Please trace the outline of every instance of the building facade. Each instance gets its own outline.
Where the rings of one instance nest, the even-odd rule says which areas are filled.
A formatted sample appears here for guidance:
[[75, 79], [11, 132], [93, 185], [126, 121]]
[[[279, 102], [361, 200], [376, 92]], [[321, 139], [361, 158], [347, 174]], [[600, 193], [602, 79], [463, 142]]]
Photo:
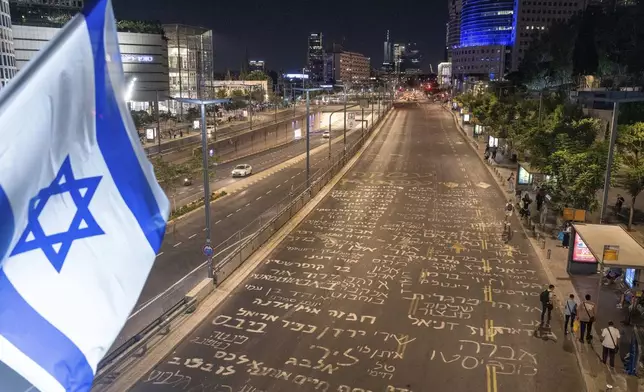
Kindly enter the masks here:
[[7, 0], [0, 0], [0, 91], [15, 75], [17, 70], [15, 59], [12, 26], [9, 3]]
[[[149, 108], [150, 102], [156, 102], [156, 94], [159, 93], [159, 99], [165, 101], [168, 94], [168, 65], [167, 44], [162, 35], [158, 34], [147, 34], [119, 32], [118, 37], [122, 63], [126, 82], [136, 79], [133, 88], [131, 98], [132, 109], [139, 110], [145, 110]], [[58, 32], [59, 28], [35, 26], [15, 25], [13, 27], [16, 66], [18, 71], [25, 67], [37, 54]]]
[[452, 50], [459, 46], [460, 42], [460, 19], [462, 8], [462, 4], [463, 0], [448, 0], [448, 17], [446, 37], [446, 41], [447, 57], [451, 61]]
[[584, 11], [587, 5], [585, 0], [574, 0], [549, 2], [541, 1], [517, 1], [515, 9], [514, 25], [512, 41], [515, 43], [512, 52], [511, 71], [517, 71], [525, 53], [529, 48], [533, 40], [546, 31], [553, 22], [565, 22], [573, 16]]
[[452, 78], [452, 64], [448, 62], [443, 62], [438, 64], [437, 75], [437, 81], [440, 88], [448, 88], [451, 86]]
[[358, 53], [344, 50], [340, 45], [334, 45], [333, 50], [326, 54], [325, 68], [325, 83], [331, 83], [357, 85], [365, 85], [369, 83], [371, 73], [370, 58]]
[[249, 60], [249, 64], [248, 64], [250, 72], [255, 71], [260, 71], [265, 72], [265, 64], [264, 60]]
[[84, 0], [11, 0], [11, 2], [17, 4], [27, 6], [41, 6], [61, 9], [80, 10], [84, 7]]
[[307, 64], [307, 68], [309, 76], [309, 81], [314, 84], [318, 84], [324, 82], [324, 64], [325, 54], [323, 46], [323, 37], [322, 33], [310, 33], [308, 37]]
[[392, 44], [390, 38], [390, 32], [388, 29], [386, 33], [386, 38], [384, 42], [383, 49], [383, 56], [382, 71], [386, 73], [393, 71], [393, 49]]
[[[214, 80], [214, 65], [212, 31], [208, 29], [177, 24], [162, 25], [168, 41], [169, 96], [174, 97], [200, 99], [214, 98], [214, 91], [207, 86]], [[183, 104], [170, 100], [170, 111], [182, 115], [189, 105]]]

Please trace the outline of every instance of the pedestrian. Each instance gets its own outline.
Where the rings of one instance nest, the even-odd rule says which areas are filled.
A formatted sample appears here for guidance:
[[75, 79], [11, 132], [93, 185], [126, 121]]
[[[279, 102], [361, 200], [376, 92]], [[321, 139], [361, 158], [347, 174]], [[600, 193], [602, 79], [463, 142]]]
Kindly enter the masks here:
[[180, 132], [180, 137], [183, 137], [183, 133], [181, 129]]
[[619, 350], [619, 345], [620, 333], [618, 329], [614, 327], [614, 323], [611, 321], [608, 322], [608, 327], [603, 329], [601, 334], [603, 350], [602, 355], [602, 362], [606, 364], [608, 358], [610, 366], [614, 371], [615, 363], [615, 355]]
[[498, 148], [499, 147], [493, 147], [492, 152], [492, 158], [495, 162], [496, 159]]
[[621, 213], [622, 208], [625, 200], [619, 193], [617, 196], [617, 197], [615, 205], [615, 213], [618, 217]]
[[541, 211], [542, 206], [545, 200], [545, 192], [544, 188], [540, 187], [536, 195], [536, 199], [537, 205], [536, 204], [537, 211]]
[[568, 335], [568, 325], [570, 325], [570, 330], [573, 331], [573, 325], [576, 318], [577, 310], [577, 304], [574, 298], [574, 294], [570, 294], [569, 297], [564, 306], [564, 314], [565, 318], [564, 327], [564, 335]]
[[514, 192], [515, 182], [515, 176], [513, 171], [508, 178], [507, 180], [509, 189], [512, 194]]
[[580, 322], [580, 330], [579, 341], [584, 344], [584, 338], [587, 343], [591, 343], [592, 337], [592, 326], [595, 320], [595, 313], [596, 305], [591, 301], [591, 297], [588, 293], [585, 296], [585, 301], [582, 302], [577, 313], [577, 317]]
[[555, 286], [551, 284], [549, 287], [540, 294], [540, 300], [542, 305], [541, 320], [541, 327], [545, 326], [544, 325], [544, 315], [545, 317], [547, 313], [547, 321], [545, 325], [549, 327], [551, 319], [551, 313], [553, 308], [554, 294], [554, 290]]
[[566, 249], [569, 247], [570, 238], [571, 230], [571, 226], [570, 222], [566, 222], [565, 225], [563, 232], [562, 241], [562, 247]]

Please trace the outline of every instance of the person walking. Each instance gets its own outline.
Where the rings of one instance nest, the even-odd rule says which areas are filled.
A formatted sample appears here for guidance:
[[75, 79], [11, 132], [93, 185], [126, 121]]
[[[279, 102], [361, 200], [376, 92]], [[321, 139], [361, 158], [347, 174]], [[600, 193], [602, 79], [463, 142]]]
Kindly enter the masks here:
[[570, 325], [570, 330], [574, 332], [573, 327], [574, 321], [576, 317], [577, 311], [577, 304], [574, 298], [574, 294], [570, 294], [564, 306], [564, 314], [565, 318], [564, 325], [564, 335], [568, 335], [568, 325]]
[[509, 191], [510, 189], [510, 193], [514, 193], [515, 185], [515, 176], [513, 171], [508, 178], [507, 180]]
[[547, 321], [545, 324], [545, 326], [550, 326], [551, 317], [551, 313], [553, 308], [554, 296], [554, 290], [555, 286], [551, 284], [549, 287], [540, 294], [540, 300], [542, 305], [541, 320], [541, 327], [544, 327], [544, 316], [547, 314]]
[[602, 354], [602, 361], [605, 365], [608, 359], [610, 366], [614, 371], [615, 365], [615, 355], [619, 349], [619, 345], [620, 333], [618, 329], [614, 327], [614, 323], [611, 321], [608, 322], [608, 327], [603, 329], [601, 334], [603, 351]]
[[562, 247], [566, 249], [569, 247], [570, 238], [571, 230], [571, 224], [567, 221], [563, 230], [562, 243]]
[[596, 305], [591, 301], [591, 297], [588, 293], [585, 296], [585, 301], [582, 302], [577, 313], [577, 317], [580, 322], [580, 330], [579, 341], [584, 344], [584, 338], [587, 343], [591, 343], [592, 339], [592, 326], [595, 320], [595, 313]]

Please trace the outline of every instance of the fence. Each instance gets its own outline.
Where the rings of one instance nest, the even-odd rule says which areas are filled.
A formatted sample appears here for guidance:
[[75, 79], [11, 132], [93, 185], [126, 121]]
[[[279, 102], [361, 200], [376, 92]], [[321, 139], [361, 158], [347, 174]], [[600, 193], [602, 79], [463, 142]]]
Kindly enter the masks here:
[[119, 373], [114, 369], [135, 355], [144, 353], [147, 347], [147, 342], [155, 335], [169, 332], [170, 322], [189, 311], [195, 306], [194, 302], [188, 300], [185, 295], [202, 280], [210, 276], [214, 278], [215, 284], [219, 284], [232, 274], [251, 255], [296, 214], [329, 182], [362, 147], [374, 128], [378, 126], [389, 110], [384, 110], [377, 121], [370, 125], [356, 142], [350, 145], [344, 150], [333, 154], [327, 166], [319, 169], [312, 173], [308, 184], [304, 183], [293, 189], [291, 193], [266, 211], [242, 229], [217, 246], [218, 251], [210, 260], [203, 263], [160, 295], [141, 305], [130, 317], [119, 337], [105, 358], [99, 363], [94, 385], [109, 384]]

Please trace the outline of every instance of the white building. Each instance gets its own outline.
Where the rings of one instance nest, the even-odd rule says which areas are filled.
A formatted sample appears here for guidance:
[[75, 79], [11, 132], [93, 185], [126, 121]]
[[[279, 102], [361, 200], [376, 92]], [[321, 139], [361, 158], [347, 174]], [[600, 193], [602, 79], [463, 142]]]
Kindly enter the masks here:
[[[161, 34], [151, 34], [118, 32], [119, 44], [125, 77], [127, 82], [136, 78], [131, 97], [133, 110], [148, 110], [150, 102], [156, 102], [157, 91], [161, 101], [165, 101], [169, 93], [168, 62], [167, 43]], [[18, 25], [13, 25], [13, 32], [16, 70], [24, 68], [29, 61], [55, 36], [60, 28]]]
[[9, 80], [15, 76], [16, 70], [16, 64], [15, 60], [12, 27], [8, 0], [0, 0], [0, 90], [7, 84]]
[[437, 72], [438, 71], [437, 75], [438, 81], [440, 88], [447, 88], [451, 86], [452, 63], [448, 62], [443, 62], [438, 64]]

